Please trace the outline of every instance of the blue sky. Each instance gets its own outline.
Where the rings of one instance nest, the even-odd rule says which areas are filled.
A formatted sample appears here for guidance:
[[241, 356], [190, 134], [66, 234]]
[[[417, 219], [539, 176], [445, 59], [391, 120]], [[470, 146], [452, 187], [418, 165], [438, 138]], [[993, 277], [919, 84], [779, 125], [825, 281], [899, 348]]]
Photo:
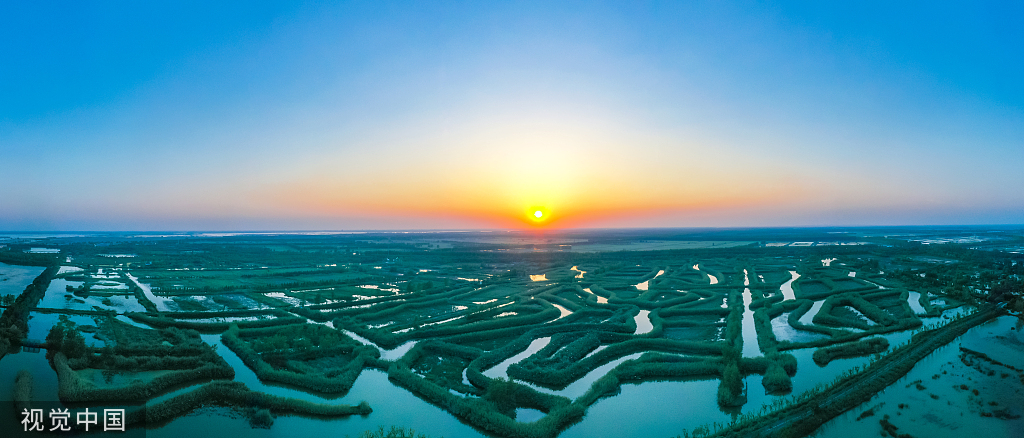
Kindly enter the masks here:
[[556, 227], [673, 226], [757, 226], [1024, 223], [1024, 29], [1024, 5], [1005, 3], [736, 3], [714, 2], [660, 3], [621, 2], [389, 3], [385, 2], [257, 4], [55, 2], [0, 5], [0, 186], [0, 230], [207, 230], [519, 227], [532, 208], [544, 207]]

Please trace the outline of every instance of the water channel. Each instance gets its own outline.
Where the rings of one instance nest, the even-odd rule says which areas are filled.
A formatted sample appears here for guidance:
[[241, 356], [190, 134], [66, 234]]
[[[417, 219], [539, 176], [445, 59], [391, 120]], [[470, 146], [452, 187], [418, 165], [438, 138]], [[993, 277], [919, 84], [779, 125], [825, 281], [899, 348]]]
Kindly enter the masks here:
[[152, 291], [150, 285], [141, 283], [137, 278], [126, 272], [125, 275], [132, 281], [141, 288], [145, 296], [155, 305], [157, 310], [163, 312], [171, 311], [167, 304], [174, 301], [171, 299], [156, 296]]
[[[745, 287], [742, 294], [744, 310], [742, 317], [742, 334], [743, 346], [742, 357], [756, 357], [761, 356], [761, 351], [758, 343], [754, 318], [754, 312], [749, 308], [752, 301], [752, 296], [749, 287]], [[744, 268], [744, 284], [749, 286], [748, 272]]]
[[643, 282], [636, 284], [635, 286], [638, 290], [645, 291], [649, 290], [649, 285], [650, 281], [651, 281], [659, 276], [663, 275], [665, 272], [664, 270], [659, 270], [657, 274], [652, 278]]
[[[474, 438], [485, 436], [446, 412], [391, 384], [385, 372], [369, 369], [363, 370], [348, 393], [333, 399], [294, 388], [265, 384], [232, 352], [221, 343], [219, 335], [202, 335], [203, 340], [213, 346], [235, 370], [235, 378], [253, 390], [320, 403], [356, 404], [362, 401], [369, 402], [375, 411], [370, 415], [331, 420], [322, 420], [291, 416], [279, 416], [271, 430], [252, 429], [246, 420], [234, 416], [216, 415], [229, 410], [221, 408], [205, 408], [198, 413], [177, 419], [163, 427], [148, 431], [149, 436], [173, 438], [193, 435], [200, 430], [206, 435], [272, 437], [284, 434], [297, 436], [316, 435], [355, 436], [363, 431], [396, 425], [407, 426], [434, 437]], [[711, 422], [729, 422], [733, 417], [716, 406], [718, 380], [653, 382], [623, 385], [620, 394], [600, 400], [591, 407], [582, 421], [570, 427], [559, 437], [581, 437], [604, 436], [611, 430], [624, 437], [675, 436], [684, 428], [689, 429]], [[36, 400], [56, 400], [56, 376], [42, 353], [23, 353], [6, 355], [0, 363], [0, 399], [10, 395], [15, 373], [22, 368], [33, 370]], [[823, 367], [816, 366], [811, 358], [813, 348], [790, 351], [798, 360], [798, 373], [793, 379], [793, 393], [800, 393], [855, 367], [866, 365], [868, 358], [838, 359]], [[542, 391], [575, 399], [585, 393], [596, 380], [623, 362], [640, 357], [641, 353], [634, 353], [599, 367], [559, 392], [538, 388]], [[780, 396], [764, 394], [759, 375], [746, 377], [748, 401], [741, 412], [755, 412]], [[533, 340], [528, 349], [484, 372], [490, 377], [506, 377], [508, 366], [537, 352], [551, 341], [548, 337]], [[30, 337], [42, 338], [60, 316], [33, 311], [30, 321]], [[748, 356], [747, 345], [757, 346], [752, 317], [748, 328], [749, 288], [744, 293], [744, 356]], [[394, 360], [405, 354], [415, 343], [410, 342], [391, 350], [381, 350], [385, 359]], [[635, 317], [638, 334], [650, 331], [649, 311], [642, 311]], [[894, 346], [910, 339], [911, 331], [882, 335]], [[534, 421], [544, 414], [538, 411], [523, 409], [518, 412], [518, 421]], [[91, 317], [74, 315], [69, 318], [80, 325], [95, 325]], [[190, 387], [165, 394], [153, 401], [157, 401], [194, 389]], [[140, 328], [149, 328], [122, 315], [116, 318]], [[915, 312], [924, 311], [914, 307], [918, 296], [915, 291], [907, 302]], [[805, 317], [810, 320], [822, 305], [819, 300]], [[355, 340], [370, 345], [374, 343], [345, 330]], [[965, 310], [961, 308], [946, 311], [944, 318]], [[643, 415], [628, 415], [629, 421], [623, 421], [625, 413], [643, 412]], [[98, 346], [98, 340], [87, 337], [87, 343]]]

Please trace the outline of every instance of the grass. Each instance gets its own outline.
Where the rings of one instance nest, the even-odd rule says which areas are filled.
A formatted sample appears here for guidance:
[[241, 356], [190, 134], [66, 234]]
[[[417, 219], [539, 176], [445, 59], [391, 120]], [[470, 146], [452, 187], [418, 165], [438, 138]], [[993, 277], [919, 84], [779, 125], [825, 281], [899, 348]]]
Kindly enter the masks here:
[[386, 430], [384, 426], [380, 426], [376, 431], [365, 431], [355, 438], [431, 438], [422, 433], [418, 434], [412, 429], [407, 429], [403, 427], [393, 426]]

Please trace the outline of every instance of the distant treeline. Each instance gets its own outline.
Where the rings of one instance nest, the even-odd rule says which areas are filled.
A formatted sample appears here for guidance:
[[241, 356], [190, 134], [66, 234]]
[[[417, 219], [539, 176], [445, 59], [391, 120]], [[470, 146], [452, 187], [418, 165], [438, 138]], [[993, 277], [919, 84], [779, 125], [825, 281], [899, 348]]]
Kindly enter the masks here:
[[11, 248], [7, 249], [0, 249], [0, 263], [15, 265], [48, 267], [57, 265], [59, 262], [59, 254], [47, 253], [31, 253], [25, 252], [20, 249]]

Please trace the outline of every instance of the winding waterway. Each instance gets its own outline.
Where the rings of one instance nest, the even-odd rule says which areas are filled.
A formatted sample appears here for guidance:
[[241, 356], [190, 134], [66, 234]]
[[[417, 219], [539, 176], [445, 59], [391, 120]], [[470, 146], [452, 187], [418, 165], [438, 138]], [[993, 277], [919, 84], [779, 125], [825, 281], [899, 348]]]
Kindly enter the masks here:
[[165, 312], [172, 310], [166, 305], [170, 302], [173, 302], [173, 300], [166, 298], [156, 296], [152, 291], [150, 285], [141, 283], [138, 278], [133, 276], [129, 273], [125, 272], [126, 276], [137, 285], [138, 285], [145, 295], [155, 306], [158, 311]]
[[795, 271], [789, 271], [791, 275], [791, 279], [787, 281], [780, 286], [780, 289], [784, 297], [784, 300], [791, 300], [795, 299], [795, 295], [792, 286], [793, 282], [801, 276]]
[[550, 337], [541, 337], [533, 340], [527, 348], [523, 351], [503, 361], [497, 365], [483, 372], [485, 376], [493, 378], [503, 378], [508, 379], [507, 370], [509, 366], [522, 360], [536, 353], [550, 343]]
[[[743, 351], [742, 357], [756, 357], [761, 356], [761, 351], [758, 343], [754, 318], [754, 312], [749, 308], [752, 301], [752, 296], [749, 287], [745, 287], [742, 294], [744, 308], [742, 322]], [[748, 271], [744, 268], [744, 284], [749, 285]]]
[[651, 281], [659, 276], [663, 275], [665, 272], [664, 270], [659, 270], [657, 274], [652, 278], [643, 282], [636, 284], [635, 286], [638, 290], [645, 291], [649, 290], [649, 285], [650, 281]]
[[[383, 426], [403, 425], [429, 435], [453, 438], [475, 438], [485, 436], [449, 414], [391, 383], [384, 372], [371, 369], [363, 370], [348, 393], [336, 398], [308, 393], [300, 389], [264, 383], [232, 352], [221, 343], [220, 335], [202, 335], [203, 340], [214, 347], [235, 370], [235, 380], [244, 383], [253, 390], [320, 403], [356, 404], [365, 400], [374, 408], [372, 415], [330, 420], [322, 420], [292, 416], [278, 416], [272, 429], [251, 429], [247, 421], [236, 416], [210, 415], [215, 412], [227, 412], [221, 408], [206, 408], [198, 414], [179, 418], [161, 428], [147, 431], [148, 436], [172, 438], [194, 435], [198, 429], [205, 435], [225, 434], [261, 437], [322, 435], [351, 436]], [[675, 436], [684, 428], [689, 429], [711, 422], [728, 423], [733, 416], [718, 409], [716, 399], [718, 380], [654, 382], [623, 385], [619, 394], [600, 400], [590, 408], [582, 420], [565, 431], [560, 437], [607, 436], [609, 430], [622, 437]], [[36, 399], [56, 398], [56, 377], [42, 353], [8, 354], [0, 364], [0, 399], [9, 395], [14, 373], [24, 367], [34, 371]], [[799, 371], [793, 379], [794, 393], [799, 393], [855, 367], [867, 364], [868, 358], [838, 359], [823, 367], [816, 366], [811, 358], [814, 348], [790, 351], [797, 358]], [[596, 380], [623, 362], [641, 357], [641, 352], [614, 360], [592, 371], [559, 392], [538, 388], [542, 392], [561, 395], [574, 399], [584, 394]], [[760, 356], [750, 308], [751, 298], [749, 287], [744, 290], [744, 317], [743, 321], [744, 357]], [[759, 411], [761, 403], [770, 403], [781, 396], [764, 394], [759, 375], [746, 377], [749, 403], [740, 410], [745, 413]], [[550, 342], [550, 338], [534, 339], [524, 351], [485, 371], [489, 377], [507, 377], [508, 366], [534, 354]], [[59, 315], [33, 312], [30, 322], [30, 336], [43, 336]], [[633, 316], [637, 324], [636, 334], [648, 333], [653, 327], [648, 311], [644, 310]], [[414, 340], [391, 350], [381, 349], [382, 356], [390, 361], [399, 358], [415, 345]], [[544, 415], [538, 410], [522, 409], [518, 411], [518, 421], [534, 421]], [[883, 335], [894, 346], [909, 339], [910, 331]], [[907, 302], [916, 313], [924, 311], [917, 302], [920, 295], [913, 291]], [[810, 320], [821, 307], [822, 301], [817, 301], [801, 321]], [[164, 395], [152, 401], [157, 401], [195, 389], [194, 385]], [[94, 324], [89, 316], [71, 316], [78, 324]], [[124, 316], [117, 316], [120, 320], [138, 327], [149, 328]], [[344, 333], [369, 346], [373, 343], [348, 331]], [[627, 412], [643, 412], [643, 415], [628, 415], [628, 421], [623, 421]], [[947, 311], [946, 316], [966, 310], [960, 308]], [[793, 278], [783, 285], [790, 285], [799, 275], [791, 271]], [[556, 305], [564, 317], [568, 310]], [[749, 278], [745, 275], [744, 284], [749, 286]]]

